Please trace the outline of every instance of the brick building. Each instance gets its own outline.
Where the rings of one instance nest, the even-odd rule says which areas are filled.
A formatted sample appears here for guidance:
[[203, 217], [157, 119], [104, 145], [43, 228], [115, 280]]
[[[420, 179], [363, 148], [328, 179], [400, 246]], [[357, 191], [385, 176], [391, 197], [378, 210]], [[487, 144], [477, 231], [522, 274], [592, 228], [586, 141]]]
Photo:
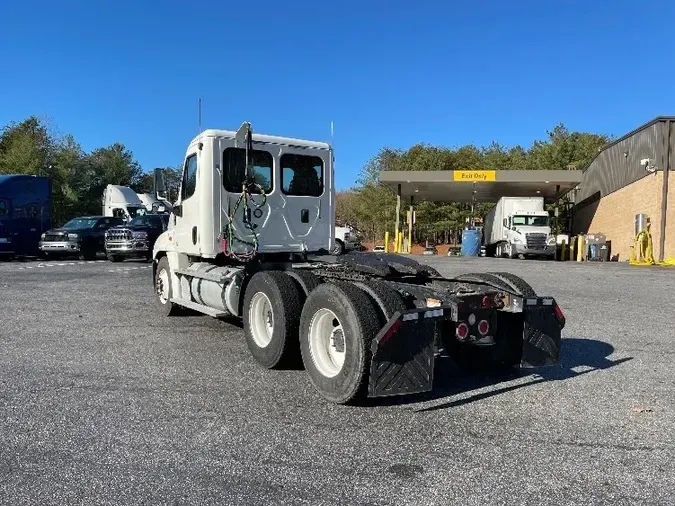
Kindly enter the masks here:
[[655, 259], [660, 260], [675, 256], [675, 178], [672, 172], [675, 168], [675, 116], [656, 118], [604, 147], [583, 171], [582, 183], [573, 191], [575, 204], [573, 210], [572, 233], [603, 233], [611, 243], [611, 256], [618, 255], [619, 262], [628, 260], [633, 243], [636, 214], [645, 213], [650, 219]]

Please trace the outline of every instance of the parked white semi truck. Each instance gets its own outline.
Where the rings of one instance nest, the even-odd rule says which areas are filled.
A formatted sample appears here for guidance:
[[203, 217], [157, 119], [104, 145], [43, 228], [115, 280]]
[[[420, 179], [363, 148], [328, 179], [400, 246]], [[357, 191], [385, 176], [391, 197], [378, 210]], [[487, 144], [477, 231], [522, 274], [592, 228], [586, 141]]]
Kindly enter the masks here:
[[487, 256], [514, 258], [521, 256], [539, 256], [554, 258], [556, 247], [556, 238], [552, 233], [549, 214], [545, 209], [543, 197], [503, 197], [497, 203], [487, 214], [484, 219], [483, 240], [486, 248]]
[[356, 230], [349, 226], [335, 226], [335, 244], [332, 253], [336, 255], [340, 255], [349, 251], [360, 250], [361, 244]]
[[103, 216], [121, 218], [128, 222], [138, 215], [146, 214], [147, 210], [145, 205], [136, 193], [130, 188], [125, 186], [108, 184], [103, 192]]
[[103, 194], [103, 216], [110, 217], [119, 217], [129, 221], [139, 215], [143, 215], [149, 213], [167, 213], [171, 211], [172, 206], [166, 198], [157, 198], [156, 195], [147, 193], [137, 194], [132, 188], [120, 185], [107, 185]]
[[[315, 389], [332, 403], [354, 402], [368, 396], [377, 397], [431, 391], [437, 355], [447, 354], [462, 367], [492, 371], [520, 365], [557, 364], [565, 317], [552, 297], [539, 297], [525, 281], [508, 273], [468, 274], [452, 279], [443, 278], [432, 268], [400, 255], [352, 252], [342, 255], [330, 255], [335, 245], [335, 196], [332, 148], [328, 144], [252, 133], [250, 124], [244, 123], [238, 131], [204, 130], [187, 147], [180, 192], [170, 216], [168, 230], [159, 236], [153, 249], [153, 283], [158, 308], [167, 316], [196, 311], [215, 317], [242, 318], [246, 342], [253, 357], [265, 368], [278, 368], [301, 361]], [[163, 171], [155, 170], [155, 187], [160, 198], [164, 193]]]

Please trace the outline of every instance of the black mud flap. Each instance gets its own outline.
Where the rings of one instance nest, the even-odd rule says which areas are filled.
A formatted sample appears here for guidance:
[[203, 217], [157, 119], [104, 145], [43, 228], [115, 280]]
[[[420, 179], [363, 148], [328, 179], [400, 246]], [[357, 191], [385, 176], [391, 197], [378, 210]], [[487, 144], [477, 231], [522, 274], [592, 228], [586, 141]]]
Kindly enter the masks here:
[[397, 312], [378, 334], [372, 343], [372, 357], [368, 393], [369, 397], [382, 397], [413, 394], [431, 391], [433, 386], [434, 360], [434, 344], [437, 321], [451, 313], [451, 308], [427, 308]]
[[561, 332], [565, 325], [565, 317], [553, 298], [547, 297], [523, 298], [524, 328], [523, 349], [521, 360], [521, 367], [527, 368], [554, 365], [560, 362]]

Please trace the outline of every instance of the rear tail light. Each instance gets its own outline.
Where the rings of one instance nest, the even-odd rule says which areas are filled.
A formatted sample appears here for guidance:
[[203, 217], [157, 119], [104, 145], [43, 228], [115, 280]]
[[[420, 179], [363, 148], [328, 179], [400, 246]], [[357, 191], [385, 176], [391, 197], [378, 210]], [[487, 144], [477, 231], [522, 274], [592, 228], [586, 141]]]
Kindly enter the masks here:
[[456, 335], [458, 339], [462, 341], [466, 339], [468, 337], [469, 329], [467, 324], [462, 322], [457, 325], [456, 330]]
[[489, 330], [489, 325], [487, 321], [485, 320], [481, 320], [478, 325], [478, 332], [482, 335], [484, 336], [488, 334]]
[[485, 307], [489, 307], [490, 305], [490, 299], [488, 296], [484, 296], [482, 300], [482, 306]]

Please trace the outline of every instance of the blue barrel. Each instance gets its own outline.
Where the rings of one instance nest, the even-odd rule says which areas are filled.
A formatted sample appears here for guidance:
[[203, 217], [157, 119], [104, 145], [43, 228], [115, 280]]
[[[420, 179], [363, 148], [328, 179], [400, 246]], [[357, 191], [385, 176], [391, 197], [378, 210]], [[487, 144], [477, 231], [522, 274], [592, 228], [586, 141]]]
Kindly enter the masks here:
[[461, 256], [479, 256], [481, 244], [481, 231], [474, 229], [468, 229], [462, 231], [461, 250]]

